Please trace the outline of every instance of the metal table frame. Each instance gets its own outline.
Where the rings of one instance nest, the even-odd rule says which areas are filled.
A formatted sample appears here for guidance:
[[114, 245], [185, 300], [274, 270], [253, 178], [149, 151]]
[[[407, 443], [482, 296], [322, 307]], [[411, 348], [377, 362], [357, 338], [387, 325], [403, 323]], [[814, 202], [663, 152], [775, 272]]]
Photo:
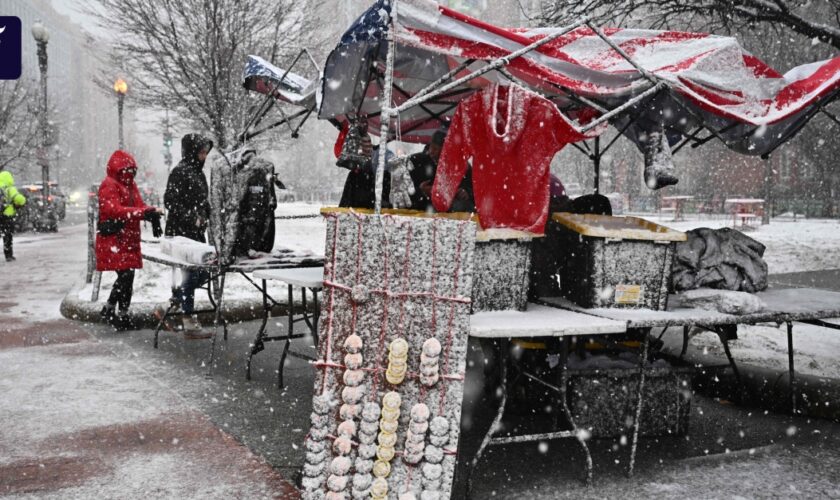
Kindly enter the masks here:
[[[783, 288], [769, 290], [755, 294], [768, 303], [768, 310], [760, 312], [742, 315], [720, 314], [698, 309], [682, 308], [674, 308], [651, 315], [634, 314], [632, 309], [585, 309], [563, 298], [542, 299], [540, 303], [573, 311], [619, 321], [626, 321], [628, 329], [683, 327], [683, 344], [680, 357], [686, 354], [691, 327], [696, 327], [716, 333], [721, 342], [730, 367], [739, 384], [743, 387], [738, 366], [730, 350], [729, 341], [737, 339], [737, 326], [764, 323], [786, 324], [788, 371], [790, 382], [790, 392], [791, 412], [795, 414], [799, 413], [796, 393], [793, 339], [794, 322], [804, 323], [836, 330], [840, 330], [840, 324], [824, 321], [827, 319], [840, 317], [840, 293], [831, 291], [808, 288]], [[794, 294], [812, 297], [816, 303], [810, 308], [795, 304], [786, 304], [787, 294]], [[816, 298], [821, 298], [821, 303], [817, 303]]]
[[[294, 323], [304, 322], [308, 328], [316, 348], [318, 344], [318, 327], [320, 315], [320, 306], [318, 298], [318, 293], [323, 286], [308, 286], [288, 282], [282, 277], [271, 277], [257, 273], [256, 277], [262, 278], [263, 315], [260, 327], [248, 355], [246, 365], [246, 379], [251, 381], [251, 362], [254, 355], [265, 349], [265, 343], [273, 341], [285, 341], [278, 368], [278, 388], [282, 390], [284, 386], [284, 366], [287, 355], [309, 361], [315, 361], [316, 357], [296, 352], [290, 349], [292, 340], [306, 337], [305, 333], [294, 333]], [[268, 321], [272, 306], [279, 305], [267, 292], [267, 279], [287, 282], [288, 298], [288, 309], [287, 313], [288, 327], [288, 332], [284, 335], [269, 336], [267, 332]], [[295, 286], [299, 286], [301, 293], [302, 312], [295, 318], [293, 306], [293, 293]], [[311, 292], [313, 308], [311, 312], [307, 309], [307, 289]]]
[[[269, 301], [274, 305], [280, 304], [267, 292], [264, 279], [261, 286], [248, 276], [248, 274], [262, 271], [280, 269], [291, 269], [311, 267], [320, 267], [322, 263], [315, 264], [293, 265], [284, 264], [280, 265], [267, 264], [263, 265], [251, 265], [235, 264], [227, 266], [223, 266], [216, 264], [205, 264], [201, 265], [184, 262], [156, 252], [151, 252], [143, 250], [143, 259], [152, 262], [168, 266], [174, 269], [191, 270], [203, 270], [209, 273], [210, 277], [206, 282], [212, 308], [207, 310], [201, 310], [196, 312], [214, 312], [214, 328], [211, 340], [211, 350], [208, 365], [207, 377], [211, 377], [215, 358], [215, 349], [218, 333], [218, 328], [221, 324], [223, 331], [223, 339], [227, 341], [228, 333], [227, 322], [224, 317], [223, 310], [224, 290], [226, 275], [231, 272], [239, 274], [263, 295], [263, 304], [265, 309]], [[178, 315], [182, 315], [184, 313], [174, 313], [175, 305], [171, 302], [162, 320], [158, 322], [154, 336], [154, 347], [157, 348], [159, 333], [165, 319]], [[267, 315], [263, 319], [267, 323]], [[215, 288], [215, 294], [210, 290]], [[250, 354], [247, 362], [250, 364]]]
[[[220, 301], [222, 290], [219, 285], [219, 279], [225, 271], [216, 266], [209, 264], [203, 265], [193, 264], [172, 259], [168, 259], [152, 254], [144, 252], [142, 259], [170, 267], [173, 272], [177, 269], [184, 271], [206, 271], [209, 276], [197, 289], [207, 290], [211, 308], [195, 310], [192, 314], [209, 313], [217, 314], [220, 310]], [[159, 334], [167, 319], [184, 316], [184, 312], [175, 312], [179, 305], [176, 301], [171, 298], [163, 317], [158, 321], [154, 333], [153, 346], [156, 350], [159, 346]], [[221, 314], [219, 318], [223, 327], [225, 341], [228, 335], [227, 323]], [[174, 284], [174, 275], [171, 286], [172, 295], [175, 296], [178, 287]]]
[[[548, 381], [512, 363], [509, 338], [500, 339], [500, 352], [499, 365], [501, 394], [495, 416], [479, 447], [469, 464], [466, 475], [467, 496], [470, 496], [474, 471], [487, 448], [491, 446], [559, 439], [575, 438], [581, 447], [585, 457], [585, 484], [591, 487], [593, 480], [593, 462], [587, 442], [588, 437], [586, 431], [578, 427], [569, 407], [567, 396], [569, 376], [568, 359], [573, 337], [568, 336], [549, 341], [549, 352], [560, 351], [559, 372], [556, 381]], [[510, 365], [517, 371], [516, 378], [525, 377], [539, 384], [556, 394], [563, 415], [570, 429], [558, 430], [560, 420], [555, 417], [554, 428], [550, 432], [502, 436], [497, 435], [500, 424], [505, 414]], [[638, 442], [641, 416], [643, 407], [646, 369], [648, 365], [650, 329], [637, 331], [641, 337], [641, 354], [638, 365], [639, 381], [634, 396], [636, 401], [633, 419], [633, 427], [629, 464], [626, 472], [629, 477], [633, 475]]]
[[[559, 324], [552, 329], [537, 331], [524, 321], [519, 322], [521, 326], [500, 327], [497, 333], [478, 332], [471, 319], [471, 336], [478, 338], [494, 338], [500, 341], [499, 359], [496, 364], [500, 375], [501, 394], [494, 419], [485, 434], [480, 445], [467, 466], [465, 479], [467, 497], [471, 494], [473, 475], [487, 447], [516, 443], [575, 438], [582, 448], [586, 460], [585, 482], [591, 486], [593, 475], [593, 463], [587, 442], [586, 432], [578, 427], [568, 405], [567, 392], [569, 374], [568, 360], [572, 339], [584, 337], [598, 337], [629, 334], [640, 339], [642, 352], [638, 363], [639, 381], [635, 394], [636, 406], [634, 414], [632, 443], [627, 474], [632, 475], [634, 470], [642, 408], [644, 403], [644, 385], [649, 352], [650, 328], [627, 330], [624, 323], [575, 312], [555, 308], [558, 323], [565, 323], [563, 314], [573, 313], [571, 318], [600, 321], [604, 323], [581, 330], [567, 324]], [[559, 419], [555, 419], [553, 428], [550, 432], [502, 436], [497, 435], [505, 412], [510, 366], [517, 370], [516, 378], [525, 377], [545, 387], [558, 396], [563, 415], [570, 429], [558, 430]], [[559, 365], [560, 369], [556, 380], [547, 381], [512, 362], [509, 345], [512, 338], [545, 338], [549, 349], [560, 354]], [[520, 314], [523, 319], [529, 314], [543, 314], [553, 308], [529, 303], [529, 311]], [[516, 324], [516, 315], [511, 324]]]

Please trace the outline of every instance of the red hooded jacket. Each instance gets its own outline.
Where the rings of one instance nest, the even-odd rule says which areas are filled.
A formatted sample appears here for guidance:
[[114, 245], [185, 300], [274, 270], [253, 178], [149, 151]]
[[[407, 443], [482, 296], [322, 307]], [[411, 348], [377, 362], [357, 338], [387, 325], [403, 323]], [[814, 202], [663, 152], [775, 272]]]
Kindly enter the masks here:
[[112, 271], [142, 268], [142, 257], [140, 249], [140, 223], [143, 219], [144, 211], [149, 207], [143, 202], [133, 176], [126, 172], [129, 169], [137, 169], [136, 161], [131, 154], [117, 149], [108, 161], [106, 178], [102, 182], [99, 189], [99, 221], [118, 220], [126, 223], [124, 228], [115, 235], [104, 236], [97, 232], [95, 248], [96, 254], [96, 270], [101, 271]]

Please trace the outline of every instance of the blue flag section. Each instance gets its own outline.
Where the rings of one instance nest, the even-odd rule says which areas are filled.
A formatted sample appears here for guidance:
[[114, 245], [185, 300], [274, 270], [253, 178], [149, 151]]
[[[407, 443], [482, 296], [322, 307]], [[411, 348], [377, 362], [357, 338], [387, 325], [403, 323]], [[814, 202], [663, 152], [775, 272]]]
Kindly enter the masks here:
[[14, 80], [20, 77], [22, 69], [22, 57], [21, 20], [15, 16], [0, 16], [0, 80]]

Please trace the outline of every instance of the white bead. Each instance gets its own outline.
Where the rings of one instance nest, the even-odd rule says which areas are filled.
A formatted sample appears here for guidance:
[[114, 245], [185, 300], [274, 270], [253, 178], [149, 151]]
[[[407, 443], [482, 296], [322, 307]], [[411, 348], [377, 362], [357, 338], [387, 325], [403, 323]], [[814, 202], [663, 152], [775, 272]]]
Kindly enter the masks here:
[[354, 334], [347, 337], [344, 342], [344, 348], [347, 353], [355, 354], [360, 352], [363, 346], [362, 338]]

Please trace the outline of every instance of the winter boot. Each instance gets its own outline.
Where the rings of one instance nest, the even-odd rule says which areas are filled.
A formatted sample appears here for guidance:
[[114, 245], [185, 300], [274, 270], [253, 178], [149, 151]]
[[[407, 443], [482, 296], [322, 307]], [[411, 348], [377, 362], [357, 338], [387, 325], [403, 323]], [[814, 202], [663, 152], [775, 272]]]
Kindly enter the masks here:
[[211, 333], [203, 331], [198, 319], [193, 315], [189, 315], [184, 317], [182, 322], [184, 338], [188, 340], [205, 339], [211, 338]]
[[111, 325], [115, 324], [116, 316], [115, 305], [106, 303], [100, 312], [100, 316], [102, 320]]
[[6, 255], [5, 258], [6, 262], [11, 262], [16, 260], [16, 258], [12, 255]]
[[674, 168], [671, 151], [666, 134], [661, 129], [647, 133], [647, 139], [643, 145], [645, 164], [644, 173], [644, 177], [647, 187], [653, 190], [657, 190], [667, 186], [674, 185], [679, 182], [678, 178], [674, 175]]

